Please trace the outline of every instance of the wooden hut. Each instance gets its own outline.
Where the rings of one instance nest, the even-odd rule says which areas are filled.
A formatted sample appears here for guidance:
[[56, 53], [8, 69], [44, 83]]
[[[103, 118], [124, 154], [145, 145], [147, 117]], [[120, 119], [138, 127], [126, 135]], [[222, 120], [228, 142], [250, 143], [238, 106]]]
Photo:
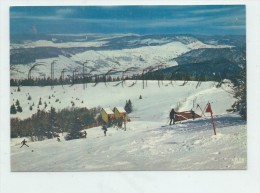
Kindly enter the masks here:
[[123, 107], [115, 107], [114, 109], [115, 119], [118, 119], [125, 120], [126, 116], [127, 113]]
[[102, 119], [105, 123], [109, 123], [111, 120], [115, 118], [115, 115], [113, 111], [109, 108], [102, 108], [101, 111]]
[[120, 129], [123, 125], [124, 122], [124, 128], [126, 131], [126, 121], [128, 120], [127, 117], [127, 113], [123, 107], [116, 107], [114, 108], [115, 118], [115, 123], [114, 121], [115, 125], [117, 125]]
[[[192, 115], [191, 111], [186, 111], [182, 112], [179, 112], [179, 114], [176, 114], [175, 120], [176, 122], [185, 120], [192, 119]], [[195, 113], [194, 114], [195, 119], [198, 118], [202, 117], [201, 116]]]

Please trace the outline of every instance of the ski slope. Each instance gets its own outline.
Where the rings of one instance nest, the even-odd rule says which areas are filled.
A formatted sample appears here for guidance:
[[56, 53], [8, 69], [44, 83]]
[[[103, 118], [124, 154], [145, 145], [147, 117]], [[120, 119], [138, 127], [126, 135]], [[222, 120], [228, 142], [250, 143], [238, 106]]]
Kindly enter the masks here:
[[[92, 84], [87, 84], [84, 91], [82, 84], [55, 86], [52, 90], [50, 86], [41, 87], [27, 86], [20, 86], [21, 91], [17, 93], [17, 87], [11, 87], [10, 104], [14, 104], [18, 99], [24, 112], [10, 116], [22, 119], [29, 118], [32, 114], [36, 113], [38, 109], [48, 111], [53, 107], [57, 110], [60, 110], [64, 108], [71, 108], [72, 106], [71, 102], [75, 102], [75, 107], [85, 107], [89, 108], [96, 107], [108, 107], [113, 108], [116, 106], [120, 106], [124, 107], [126, 100], [131, 100], [133, 104], [134, 108], [133, 116], [141, 116], [143, 120], [151, 120], [155, 119], [164, 120], [168, 119], [168, 114], [171, 108], [175, 108], [180, 111], [189, 110], [197, 103], [203, 108], [210, 101], [214, 107], [214, 113], [219, 114], [226, 113], [226, 109], [229, 109], [235, 100], [231, 94], [229, 94], [230, 88], [229, 83], [225, 84], [220, 88], [216, 88], [216, 83], [212, 82], [204, 82], [196, 89], [197, 81], [190, 81], [184, 86], [180, 86], [184, 82], [180, 81], [172, 82], [172, 84], [168, 81], [160, 81], [159, 86], [157, 81], [148, 81], [144, 83], [144, 88], [141, 80], [137, 81], [135, 85], [131, 86], [135, 81], [128, 80], [123, 86], [121, 85], [115, 86], [119, 82], [111, 82], [106, 85], [104, 83], [100, 83], [95, 86]], [[42, 105], [38, 108], [38, 104], [41, 97]], [[44, 102], [48, 103], [46, 109], [44, 107]], [[193, 109], [201, 114], [200, 109]], [[138, 98], [142, 95], [142, 101]], [[27, 100], [29, 96], [31, 96], [31, 100]], [[30, 108], [34, 103], [32, 111]]]
[[164, 122], [155, 122], [135, 121], [127, 124], [127, 131], [110, 127], [105, 138], [101, 129], [97, 128], [88, 129], [88, 138], [69, 141], [63, 140], [57, 143], [56, 139], [28, 143], [29, 148], [25, 147], [21, 148], [19, 143], [22, 139], [12, 141], [11, 152], [11, 161], [12, 171], [91, 171], [114, 170], [188, 170], [223, 169], [246, 169], [247, 158], [246, 147], [246, 132], [245, 123], [240, 120], [238, 116], [234, 115], [218, 116], [216, 117], [217, 136], [213, 135], [210, 119], [205, 119], [192, 121], [188, 121], [171, 126], [161, 127]]
[[[107, 87], [102, 83], [94, 87], [89, 84], [84, 91], [82, 85], [66, 86], [56, 86], [53, 91], [48, 87], [22, 87], [20, 93], [13, 91], [17, 88], [11, 88], [11, 101], [18, 99], [25, 112], [11, 116], [22, 118], [30, 117], [33, 112], [30, 111], [26, 94], [30, 93], [33, 101], [37, 104], [40, 96], [43, 102], [48, 101], [55, 109], [69, 108], [71, 99], [80, 98], [74, 101], [76, 106], [92, 107], [97, 106], [105, 107], [124, 106], [126, 100], [131, 99], [134, 110], [129, 116], [132, 122], [128, 122], [126, 131], [117, 128], [109, 127], [106, 138], [100, 127], [87, 129], [88, 137], [84, 139], [65, 141], [61, 136], [61, 143], [54, 139], [37, 142], [29, 142], [27, 147], [20, 148], [22, 138], [11, 139], [11, 171], [91, 171], [124, 170], [191, 170], [214, 169], [246, 169], [247, 163], [247, 141], [246, 122], [242, 121], [237, 114], [227, 114], [226, 110], [233, 104], [234, 98], [226, 90], [230, 91], [230, 86], [227, 82], [222, 88], [216, 88], [214, 82], [204, 82], [196, 89], [197, 82], [189, 82], [184, 86], [179, 86], [183, 82], [173, 82], [172, 86], [169, 81], [164, 81], [159, 87], [157, 81], [148, 81], [144, 90], [140, 80], [134, 87], [128, 87], [132, 82], [128, 81], [125, 86], [114, 87], [112, 82]], [[175, 108], [179, 111], [194, 109], [196, 113], [201, 114], [200, 109], [195, 107], [197, 103], [203, 108], [209, 100], [211, 103], [218, 135], [213, 135], [210, 115], [200, 119], [184, 121], [171, 126], [168, 125], [168, 115], [171, 108]], [[55, 102], [56, 97], [60, 99], [61, 103]], [[48, 95], [56, 95], [49, 100]], [[143, 99], [138, 99], [141, 94]]]

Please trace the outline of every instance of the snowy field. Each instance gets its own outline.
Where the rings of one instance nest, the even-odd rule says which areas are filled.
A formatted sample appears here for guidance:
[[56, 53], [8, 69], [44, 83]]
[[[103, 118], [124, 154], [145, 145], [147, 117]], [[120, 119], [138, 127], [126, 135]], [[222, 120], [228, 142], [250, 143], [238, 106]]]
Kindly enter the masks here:
[[[11, 87], [10, 89], [11, 93], [10, 104], [15, 104], [16, 100], [18, 99], [23, 110], [23, 112], [10, 116], [23, 119], [28, 117], [37, 112], [39, 100], [41, 99], [43, 105], [39, 106], [39, 109], [44, 109], [44, 103], [47, 103], [46, 111], [50, 110], [51, 106], [58, 110], [72, 107], [71, 101], [75, 102], [75, 107], [85, 107], [90, 108], [100, 106], [113, 108], [116, 106], [124, 106], [126, 101], [130, 99], [132, 101], [134, 110], [133, 116], [141, 116], [141, 120], [163, 120], [167, 121], [169, 112], [171, 108], [176, 108], [180, 111], [190, 110], [193, 106], [193, 102], [204, 108], [208, 102], [212, 102], [214, 113], [219, 114], [226, 113], [226, 109], [229, 109], [235, 100], [232, 95], [224, 91], [230, 91], [230, 84], [225, 84], [220, 88], [215, 87], [217, 83], [211, 82], [204, 82], [196, 89], [197, 81], [189, 81], [185, 86], [179, 86], [184, 83], [181, 81], [172, 82], [172, 84], [168, 81], [160, 82], [160, 88], [157, 81], [147, 81], [147, 85], [145, 82], [145, 88], [143, 89], [142, 81], [137, 81], [136, 85], [130, 87], [134, 81], [126, 81], [125, 86], [114, 86], [118, 82], [107, 83], [106, 87], [104, 83], [100, 83], [93, 88], [93, 84], [87, 84], [87, 87], [84, 91], [83, 84], [59, 86], [55, 86], [52, 90], [50, 86], [42, 87], [34, 87], [26, 86], [20, 87], [21, 91], [17, 93], [17, 87]], [[197, 113], [201, 114], [200, 109], [194, 109]], [[30, 108], [34, 103], [32, 111]], [[139, 99], [140, 95], [142, 96], [142, 100]], [[31, 100], [27, 100], [30, 95]]]
[[[226, 83], [220, 88], [216, 88], [214, 82], [204, 82], [196, 89], [197, 82], [189, 82], [184, 86], [179, 86], [183, 82], [173, 82], [173, 86], [166, 81], [158, 87], [157, 81], [148, 81], [147, 87], [143, 90], [141, 80], [133, 87], [126, 86], [131, 84], [130, 80], [124, 87], [114, 87], [112, 82], [107, 87], [102, 83], [93, 88], [90, 84], [84, 91], [82, 85], [66, 86], [55, 86], [53, 90], [48, 87], [21, 87], [21, 93], [14, 90], [18, 88], [11, 87], [11, 103], [19, 99], [23, 112], [11, 116], [24, 119], [37, 111], [36, 107], [31, 112], [28, 107], [34, 102], [37, 107], [40, 96], [48, 105], [49, 109], [51, 105], [57, 109], [71, 107], [71, 100], [75, 101], [75, 106], [84, 107], [94, 107], [98, 106], [105, 107], [124, 106], [126, 100], [130, 99], [133, 103], [134, 111], [130, 114], [131, 122], [127, 123], [126, 131], [112, 127], [108, 129], [106, 138], [100, 127], [87, 129], [88, 137], [84, 139], [65, 141], [62, 137], [60, 143], [55, 139], [28, 143], [29, 147], [20, 148], [21, 138], [11, 140], [11, 165], [12, 171], [81, 171], [126, 170], [188, 170], [221, 169], [247, 169], [247, 141], [246, 122], [242, 121], [236, 113], [228, 114], [226, 112], [234, 102], [234, 98], [226, 91], [230, 91], [230, 86]], [[179, 111], [194, 109], [196, 113], [201, 114], [200, 108], [196, 108], [196, 103], [204, 108], [208, 101], [211, 103], [218, 135], [213, 135], [211, 119], [208, 113], [200, 119], [184, 121], [168, 127], [168, 115], [171, 108], [175, 108]], [[32, 97], [31, 101], [27, 101], [28, 93]], [[54, 101], [58, 98], [61, 103]], [[141, 94], [143, 99], [138, 99]]]

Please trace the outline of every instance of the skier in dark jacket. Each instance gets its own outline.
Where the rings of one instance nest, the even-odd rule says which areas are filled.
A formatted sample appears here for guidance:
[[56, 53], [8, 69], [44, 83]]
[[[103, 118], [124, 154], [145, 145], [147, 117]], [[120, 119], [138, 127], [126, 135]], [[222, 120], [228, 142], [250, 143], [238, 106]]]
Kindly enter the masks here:
[[28, 147], [30, 147], [26, 144], [27, 142], [25, 139], [21, 142], [22, 146], [20, 148], [24, 146], [24, 145]]
[[104, 124], [102, 127], [102, 128], [104, 131], [104, 136], [106, 136], [107, 128]]
[[191, 108], [191, 112], [190, 110], [192, 117], [193, 121], [195, 118], [195, 113]]
[[84, 137], [87, 138], [87, 133], [88, 132], [84, 131]]
[[178, 113], [174, 110], [174, 109], [173, 107], [172, 109], [169, 116], [170, 118], [170, 125], [171, 125], [173, 121], [173, 125], [175, 122], [175, 118], [176, 114], [180, 114]]

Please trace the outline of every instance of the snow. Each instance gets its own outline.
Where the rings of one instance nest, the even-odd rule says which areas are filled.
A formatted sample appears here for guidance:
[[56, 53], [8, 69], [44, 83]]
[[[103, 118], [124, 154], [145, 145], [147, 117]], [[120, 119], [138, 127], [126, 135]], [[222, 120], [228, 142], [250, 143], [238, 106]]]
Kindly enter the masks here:
[[[147, 81], [147, 85], [143, 90], [142, 81], [138, 81], [134, 86], [129, 87], [134, 81], [125, 81], [124, 87], [120, 86], [114, 86], [118, 82], [113, 82], [107, 83], [107, 87], [104, 83], [100, 83], [93, 87], [94, 84], [87, 84], [87, 87], [84, 91], [82, 84], [55, 86], [52, 91], [50, 86], [43, 87], [25, 86], [20, 87], [21, 92], [17, 92], [17, 87], [11, 87], [10, 104], [15, 104], [16, 100], [18, 99], [23, 110], [23, 112], [10, 116], [24, 119], [29, 117], [33, 114], [37, 112], [39, 101], [41, 97], [42, 104], [38, 108], [44, 110], [44, 103], [47, 103], [46, 111], [49, 111], [52, 106], [57, 110], [59, 110], [72, 107], [71, 101], [75, 103], [75, 107], [84, 107], [91, 108], [99, 106], [112, 109], [117, 106], [124, 106], [126, 101], [130, 99], [134, 109], [133, 116], [142, 117], [143, 120], [160, 119], [164, 119], [168, 118], [168, 111], [172, 108], [183, 111], [184, 110], [190, 110], [193, 106], [193, 102], [200, 104], [202, 108], [209, 102], [211, 102], [213, 110], [217, 114], [225, 113], [226, 109], [230, 107], [235, 101], [231, 94], [223, 90], [224, 87], [226, 90], [230, 89], [229, 84], [225, 84], [220, 88], [215, 87], [216, 83], [212, 82], [204, 82], [196, 90], [197, 81], [190, 81], [184, 86], [178, 86], [182, 84], [182, 81], [177, 81], [172, 84], [168, 81], [160, 81], [160, 88], [157, 81]], [[196, 113], [201, 114], [200, 109], [195, 109]], [[30, 106], [34, 104], [33, 110], [30, 110]], [[28, 100], [29, 96], [31, 96], [32, 100]], [[142, 99], [138, 98], [142, 95]], [[158, 113], [161, 108], [162, 111]]]
[[[147, 38], [140, 41], [136, 40], [132, 42], [130, 39], [129, 43], [135, 43], [140, 46], [136, 48], [129, 48], [113, 50], [108, 49], [96, 51], [92, 49], [87, 51], [75, 54], [70, 53], [71, 57], [62, 56], [62, 55], [53, 58], [37, 59], [35, 63], [39, 62], [46, 64], [38, 67], [33, 70], [32, 77], [38, 77], [43, 78], [43, 76], [50, 77], [50, 73], [51, 63], [56, 60], [54, 67], [54, 74], [55, 78], [59, 78], [62, 70], [66, 69], [66, 75], [72, 75], [73, 70], [77, 69], [80, 74], [82, 71], [82, 67], [79, 63], [83, 63], [87, 61], [86, 68], [95, 69], [95, 74], [107, 73], [110, 69], [123, 70], [132, 67], [136, 67], [137, 69], [134, 73], [139, 73], [149, 66], [156, 66], [162, 64], [165, 66], [169, 67], [178, 65], [178, 63], [173, 59], [191, 50], [205, 48], [229, 48], [232, 46], [226, 45], [212, 45], [206, 44], [198, 40], [189, 40], [187, 44], [185, 44], [179, 41], [174, 41], [164, 38], [157, 40]], [[11, 48], [18, 48], [53, 47], [61, 48], [86, 47], [102, 47], [107, 43], [106, 38], [112, 38], [117, 36], [108, 37], [99, 39], [98, 41], [55, 43], [51, 41], [41, 40], [33, 42], [29, 42], [22, 44], [11, 44]], [[11, 78], [16, 79], [23, 79], [27, 78], [28, 70], [35, 64], [31, 63], [26, 65], [22, 64], [11, 65]], [[149, 45], [153, 43], [159, 43], [159, 45]]]
[[12, 143], [11, 151], [12, 161], [12, 171], [81, 171], [104, 170], [190, 170], [213, 169], [246, 169], [246, 132], [245, 123], [241, 121], [238, 115], [233, 114], [229, 115], [216, 117], [217, 135], [212, 135], [210, 119], [206, 118], [202, 120], [189, 121], [171, 126], [161, 127], [163, 122], [152, 122], [137, 121], [128, 123], [126, 131], [114, 128], [108, 128], [107, 136], [105, 138], [101, 129], [97, 128], [88, 129], [88, 138], [69, 141], [62, 140], [59, 144], [55, 139], [28, 143], [29, 147], [20, 148], [20, 144]]
[[[30, 117], [33, 112], [29, 111], [26, 96], [29, 92], [33, 102], [37, 105], [40, 97], [45, 101], [52, 103], [47, 107], [53, 106], [58, 109], [67, 108], [73, 96], [75, 106], [84, 107], [93, 107], [98, 106], [111, 108], [124, 105], [126, 100], [131, 99], [133, 106], [133, 113], [129, 114], [131, 121], [126, 124], [126, 131], [116, 127], [109, 127], [106, 138], [100, 127], [87, 129], [87, 139], [81, 139], [65, 141], [61, 135], [61, 143], [54, 139], [35, 142], [28, 142], [29, 147], [20, 147], [23, 138], [11, 139], [11, 171], [91, 171], [124, 170], [180, 170], [231, 169], [247, 169], [247, 136], [246, 123], [235, 113], [227, 114], [226, 109], [232, 105], [234, 99], [226, 90], [230, 89], [230, 84], [224, 83], [223, 88], [216, 88], [214, 82], [204, 82], [196, 89], [197, 82], [189, 82], [184, 86], [179, 86], [182, 82], [174, 82], [172, 86], [169, 81], [161, 82], [160, 88], [157, 81], [148, 81], [147, 86], [143, 90], [141, 80], [134, 87], [127, 87], [133, 82], [127, 81], [125, 86], [114, 87], [112, 82], [107, 86], [100, 84], [93, 88], [89, 83], [87, 88], [83, 90], [82, 85], [66, 86], [55, 86], [53, 91], [48, 87], [22, 87], [20, 93], [13, 91], [17, 88], [11, 88], [11, 101], [18, 99], [25, 112], [11, 116], [22, 118]], [[216, 127], [217, 135], [213, 135], [210, 115], [208, 113], [200, 119], [188, 120], [168, 126], [168, 115], [170, 110], [173, 106], [180, 111], [194, 109], [196, 113], [201, 114], [200, 108], [196, 108], [197, 102], [203, 109], [208, 101], [211, 102]], [[54, 94], [55, 98], [48, 100], [48, 96]], [[60, 99], [61, 103], [55, 102], [56, 97]], [[138, 99], [141, 94], [143, 99]], [[195, 100], [195, 107], [192, 106]]]
[[56, 43], [52, 41], [44, 40], [38, 40], [36, 41], [32, 41], [22, 44], [11, 44], [11, 48], [13, 49], [26, 48], [46, 47], [66, 48], [77, 47], [100, 47], [107, 43], [108, 42], [103, 41], [99, 41], [85, 42], [72, 42], [60, 43]]
[[117, 110], [121, 113], [126, 113], [125, 109], [122, 107], [116, 107]]
[[103, 108], [104, 111], [108, 114], [114, 114], [114, 112], [109, 108]]

